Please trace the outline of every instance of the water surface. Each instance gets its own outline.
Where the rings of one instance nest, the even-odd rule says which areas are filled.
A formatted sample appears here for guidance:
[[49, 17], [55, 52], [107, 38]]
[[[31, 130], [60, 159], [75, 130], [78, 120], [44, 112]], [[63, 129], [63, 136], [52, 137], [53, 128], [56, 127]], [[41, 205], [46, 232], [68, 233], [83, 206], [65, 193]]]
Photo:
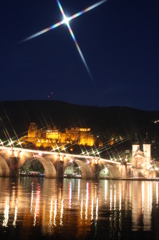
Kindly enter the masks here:
[[158, 193], [159, 185], [159, 181], [138, 181], [100, 180], [99, 182], [77, 179], [66, 179], [62, 180], [24, 177], [18, 179], [0, 178], [0, 240], [21, 239], [61, 239], [65, 240], [103, 239], [159, 239], [159, 198]]

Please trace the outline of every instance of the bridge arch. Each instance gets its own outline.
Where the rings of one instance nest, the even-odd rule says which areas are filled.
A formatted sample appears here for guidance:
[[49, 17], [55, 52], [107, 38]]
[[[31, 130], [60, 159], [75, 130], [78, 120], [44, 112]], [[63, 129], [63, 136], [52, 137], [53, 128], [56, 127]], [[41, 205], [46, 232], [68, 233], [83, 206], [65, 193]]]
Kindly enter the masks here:
[[119, 168], [120, 166], [112, 164], [105, 164], [105, 165], [107, 168], [109, 172], [110, 176], [110, 178], [119, 178], [120, 177], [120, 173]]
[[93, 175], [92, 177], [92, 170], [90, 164], [87, 163], [87, 161], [83, 161], [79, 159], [74, 159], [74, 161], [80, 168], [81, 173], [81, 177], [85, 179], [92, 179]]
[[[100, 178], [100, 174], [101, 170], [102, 170], [106, 167], [108, 170], [110, 179], [111, 178], [119, 178], [120, 176], [120, 165], [112, 164], [108, 162], [103, 162], [105, 161], [100, 160], [96, 163], [89, 161], [89, 163], [88, 164], [87, 159], [84, 160], [79, 158], [76, 158], [72, 159], [72, 161], [76, 163], [80, 168], [81, 174], [81, 178], [86, 179], [98, 179]], [[67, 162], [65, 162], [65, 170], [68, 165], [68, 163], [70, 160], [71, 159], [67, 159]]]
[[104, 166], [100, 171], [99, 176], [100, 179], [109, 178], [110, 178], [110, 173], [107, 167], [108, 166]]
[[4, 158], [1, 156], [0, 157], [0, 177], [9, 177], [10, 173], [10, 170], [8, 165]]
[[45, 172], [45, 178], [55, 178], [56, 176], [56, 170], [54, 165], [51, 160], [41, 156], [35, 155], [34, 157], [33, 154], [27, 153], [21, 157], [19, 163], [19, 167], [20, 169], [27, 160], [28, 160], [32, 161], [36, 159], [43, 165]]

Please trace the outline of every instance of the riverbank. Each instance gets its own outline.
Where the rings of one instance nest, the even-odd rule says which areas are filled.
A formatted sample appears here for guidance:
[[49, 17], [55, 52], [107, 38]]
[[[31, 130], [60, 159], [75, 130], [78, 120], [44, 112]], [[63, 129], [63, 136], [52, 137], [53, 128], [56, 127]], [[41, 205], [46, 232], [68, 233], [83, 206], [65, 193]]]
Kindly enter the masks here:
[[131, 178], [108, 178], [111, 180], [124, 180], [137, 181], [159, 181], [159, 178], [148, 178], [142, 177], [144, 178], [140, 177], [133, 177]]
[[35, 173], [22, 173], [18, 175], [21, 177], [45, 177], [45, 174], [43, 173], [37, 173], [39, 174]]

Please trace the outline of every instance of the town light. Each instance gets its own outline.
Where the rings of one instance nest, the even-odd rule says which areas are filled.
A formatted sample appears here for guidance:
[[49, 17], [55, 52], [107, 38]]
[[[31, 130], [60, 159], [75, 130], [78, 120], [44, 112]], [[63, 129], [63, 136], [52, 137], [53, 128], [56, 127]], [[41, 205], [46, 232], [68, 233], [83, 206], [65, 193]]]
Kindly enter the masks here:
[[15, 151], [14, 154], [15, 157], [19, 156], [18, 155], [17, 151]]
[[9, 150], [9, 154], [11, 155], [12, 154], [12, 150]]
[[20, 151], [19, 153], [20, 157], [23, 153], [23, 151]]
[[11, 140], [8, 144], [9, 146], [13, 145], [13, 141]]

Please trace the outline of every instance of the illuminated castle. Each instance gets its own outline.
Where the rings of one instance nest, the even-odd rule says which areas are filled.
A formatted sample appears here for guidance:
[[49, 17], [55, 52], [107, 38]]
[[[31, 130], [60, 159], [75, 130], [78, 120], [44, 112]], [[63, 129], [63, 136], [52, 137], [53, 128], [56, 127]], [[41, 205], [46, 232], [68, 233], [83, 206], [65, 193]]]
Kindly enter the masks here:
[[[60, 145], [65, 144], [69, 144], [75, 143], [79, 145], [95, 146], [94, 145], [97, 139], [90, 133], [91, 129], [89, 128], [81, 128], [77, 127], [69, 129], [66, 128], [64, 132], [59, 131], [59, 130], [55, 125], [53, 128], [49, 127], [48, 128], [47, 130], [41, 130], [43, 129], [38, 130], [37, 125], [36, 123], [31, 123], [29, 127], [28, 134], [28, 136], [23, 137], [22, 141], [28, 143], [26, 142], [33, 143], [35, 146], [40, 147], [52, 147], [56, 146], [56, 144]], [[101, 146], [102, 144], [100, 141], [99, 145]]]

